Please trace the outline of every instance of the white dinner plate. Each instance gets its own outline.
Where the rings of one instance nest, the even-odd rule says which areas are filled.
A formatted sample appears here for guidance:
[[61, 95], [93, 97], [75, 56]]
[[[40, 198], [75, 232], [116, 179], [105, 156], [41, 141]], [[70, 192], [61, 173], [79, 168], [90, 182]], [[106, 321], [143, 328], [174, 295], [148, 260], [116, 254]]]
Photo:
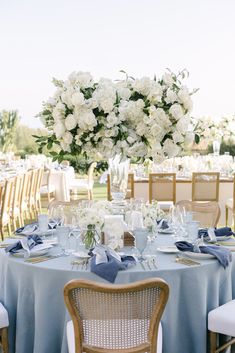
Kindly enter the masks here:
[[176, 246], [160, 246], [162, 247], [158, 247], [157, 250], [164, 253], [167, 253], [171, 254], [179, 252], [179, 251]]
[[[36, 257], [46, 255], [49, 251], [49, 249], [42, 249], [44, 250], [39, 250], [34, 252], [30, 252], [30, 257]], [[20, 258], [24, 257], [25, 253], [25, 251], [19, 251], [16, 253], [11, 253], [12, 256], [16, 257], [20, 257]]]
[[214, 255], [201, 253], [197, 253], [188, 251], [183, 251], [185, 252], [180, 251], [181, 254], [193, 259], [204, 260], [210, 259], [214, 259], [215, 257]]
[[76, 252], [72, 253], [72, 255], [81, 259], [85, 259], [90, 258], [90, 254], [89, 256], [88, 253], [84, 252], [79, 251], [81, 252]]
[[[232, 238], [232, 236], [216, 236], [216, 241], [223, 241], [227, 240]], [[209, 237], [205, 237], [204, 239], [208, 242], [215, 242], [215, 241], [211, 241]]]

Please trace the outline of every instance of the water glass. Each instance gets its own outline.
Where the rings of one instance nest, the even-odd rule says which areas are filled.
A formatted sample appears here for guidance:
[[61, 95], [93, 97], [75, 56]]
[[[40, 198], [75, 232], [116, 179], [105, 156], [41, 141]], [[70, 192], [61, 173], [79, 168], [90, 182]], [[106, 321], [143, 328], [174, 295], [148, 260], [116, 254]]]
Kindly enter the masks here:
[[67, 255], [66, 248], [67, 250], [68, 245], [68, 241], [70, 232], [70, 228], [65, 226], [58, 226], [56, 229], [56, 235], [58, 238], [58, 242], [61, 248], [62, 252], [63, 255]]
[[47, 214], [41, 214], [39, 215], [38, 216], [38, 223], [39, 229], [43, 236], [47, 232], [48, 228], [48, 223], [49, 219]]
[[135, 244], [136, 248], [139, 250], [140, 254], [139, 260], [140, 262], [144, 260], [143, 253], [146, 247], [148, 238], [148, 230], [145, 228], [138, 228], [134, 230]]
[[199, 221], [188, 221], [190, 222], [186, 222], [186, 227], [189, 239], [189, 240], [193, 242], [194, 241], [198, 238], [198, 231], [200, 223]]

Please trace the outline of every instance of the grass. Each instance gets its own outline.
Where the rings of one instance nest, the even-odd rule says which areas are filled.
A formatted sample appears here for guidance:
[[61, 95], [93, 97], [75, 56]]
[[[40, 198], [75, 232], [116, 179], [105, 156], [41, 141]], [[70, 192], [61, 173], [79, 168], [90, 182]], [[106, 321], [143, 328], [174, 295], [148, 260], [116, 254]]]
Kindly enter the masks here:
[[93, 189], [93, 196], [94, 200], [107, 200], [107, 188], [106, 184], [101, 184], [97, 181], [95, 181]]

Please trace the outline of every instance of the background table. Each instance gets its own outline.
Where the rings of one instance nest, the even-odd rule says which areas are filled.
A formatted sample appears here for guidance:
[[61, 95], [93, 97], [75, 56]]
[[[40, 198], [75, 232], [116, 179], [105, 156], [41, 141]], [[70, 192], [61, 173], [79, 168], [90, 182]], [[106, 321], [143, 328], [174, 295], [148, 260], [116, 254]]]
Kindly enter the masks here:
[[51, 169], [50, 182], [51, 185], [52, 183], [55, 187], [55, 199], [58, 201], [70, 201], [70, 181], [75, 178], [75, 174], [74, 169], [73, 167], [66, 167], [68, 168], [60, 169]]
[[[66, 311], [63, 299], [63, 288], [66, 282], [75, 278], [85, 278], [101, 282], [105, 280], [88, 271], [76, 270], [71, 269], [71, 257], [59, 258], [36, 264], [25, 263], [20, 259], [8, 256], [1, 249], [0, 254], [0, 299], [9, 311], [10, 325], [9, 333], [10, 337], [10, 353], [67, 353], [67, 344], [65, 331], [66, 323], [69, 317]], [[170, 297], [162, 319], [163, 329], [163, 353], [207, 353], [207, 312], [235, 297], [235, 260], [225, 271], [215, 259], [201, 261], [201, 266], [189, 267], [174, 262], [175, 255], [158, 253], [157, 252], [158, 270], [144, 271], [140, 265], [118, 273], [115, 283], [127, 283], [150, 277], [160, 277], [166, 280], [170, 287]], [[158, 237], [157, 244], [170, 244], [174, 240], [169, 236], [163, 235]]]

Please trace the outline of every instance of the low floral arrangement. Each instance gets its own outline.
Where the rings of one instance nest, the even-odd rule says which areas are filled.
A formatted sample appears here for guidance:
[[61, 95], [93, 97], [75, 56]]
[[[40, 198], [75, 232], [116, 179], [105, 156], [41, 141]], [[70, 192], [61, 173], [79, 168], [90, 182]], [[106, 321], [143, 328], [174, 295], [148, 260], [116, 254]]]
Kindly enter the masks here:
[[165, 213], [164, 212], [159, 206], [157, 202], [152, 202], [154, 203], [147, 203], [143, 205], [142, 206], [141, 210], [143, 217], [143, 221], [144, 227], [148, 228], [150, 232], [152, 232], [156, 229], [157, 223], [157, 221], [159, 221], [164, 218]]
[[107, 201], [97, 201], [92, 204], [89, 208], [82, 208], [78, 209], [79, 226], [82, 231], [83, 241], [85, 245], [88, 249], [94, 247], [96, 243], [100, 241], [100, 234], [104, 224], [105, 215], [112, 214], [111, 202]]
[[97, 83], [88, 72], [74, 72], [64, 81], [53, 79], [56, 90], [55, 95], [43, 104], [43, 109], [39, 116], [49, 132], [49, 136], [36, 136], [36, 141], [39, 145], [40, 152], [45, 145], [49, 149], [53, 149], [56, 145], [58, 150], [52, 150], [51, 154], [55, 160], [62, 161], [65, 154], [80, 155], [95, 159], [98, 155], [105, 159], [111, 158], [119, 154], [124, 157], [139, 158], [149, 158], [159, 162], [168, 157], [173, 157], [177, 155], [189, 144], [195, 139], [192, 130], [192, 123], [190, 115], [192, 104], [191, 96], [195, 91], [190, 92], [182, 82], [186, 75], [185, 70], [176, 75], [170, 71], [165, 73], [160, 79], [144, 77], [136, 80], [126, 74], [126, 78], [117, 82], [102, 78]]

